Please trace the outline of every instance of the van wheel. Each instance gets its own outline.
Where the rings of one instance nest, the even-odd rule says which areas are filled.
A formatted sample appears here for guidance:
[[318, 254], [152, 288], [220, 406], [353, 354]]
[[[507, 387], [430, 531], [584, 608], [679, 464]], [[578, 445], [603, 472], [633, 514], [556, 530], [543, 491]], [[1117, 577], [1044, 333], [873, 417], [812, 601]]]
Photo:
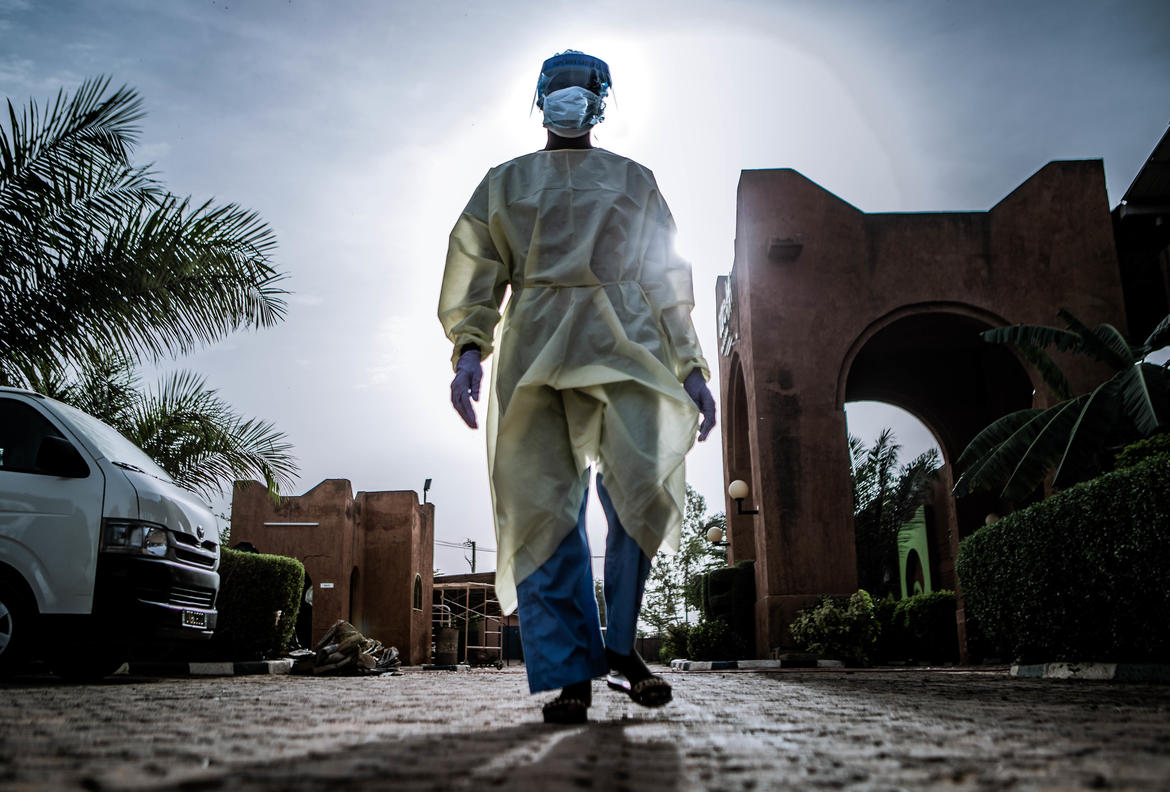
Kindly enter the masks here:
[[25, 594], [3, 580], [0, 580], [0, 676], [8, 676], [21, 668], [28, 659], [33, 644], [36, 620], [36, 609], [28, 601]]

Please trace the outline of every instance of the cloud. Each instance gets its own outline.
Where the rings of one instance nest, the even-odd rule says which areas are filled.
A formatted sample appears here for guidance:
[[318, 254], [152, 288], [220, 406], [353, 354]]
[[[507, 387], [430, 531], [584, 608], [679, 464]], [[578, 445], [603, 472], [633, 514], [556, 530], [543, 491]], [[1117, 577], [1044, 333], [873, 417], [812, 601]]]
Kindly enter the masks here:
[[321, 296], [313, 293], [292, 293], [287, 296], [288, 303], [304, 306], [316, 306], [321, 304], [325, 301]]
[[366, 368], [366, 380], [358, 387], [377, 387], [389, 384], [396, 380], [399, 374], [410, 369], [412, 359], [416, 357], [416, 348], [411, 340], [418, 335], [418, 322], [408, 316], [386, 316], [379, 324], [368, 347], [370, 363]]
[[[0, 84], [15, 84], [23, 86], [31, 85], [33, 81], [33, 73], [36, 65], [28, 59], [11, 56], [0, 60]], [[11, 24], [6, 21], [0, 20], [0, 24], [5, 30], [10, 29]]]
[[163, 142], [157, 143], [146, 143], [138, 146], [136, 152], [138, 160], [146, 162], [155, 162], [166, 157], [171, 151], [171, 147], [169, 143]]

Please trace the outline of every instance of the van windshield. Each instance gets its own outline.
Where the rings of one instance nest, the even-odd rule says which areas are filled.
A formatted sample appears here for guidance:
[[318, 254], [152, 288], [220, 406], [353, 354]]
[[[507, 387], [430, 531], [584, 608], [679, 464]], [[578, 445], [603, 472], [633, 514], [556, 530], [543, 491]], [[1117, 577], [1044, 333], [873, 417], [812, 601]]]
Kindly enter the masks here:
[[75, 408], [56, 400], [52, 400], [56, 408], [67, 416], [78, 429], [84, 433], [87, 439], [95, 445], [100, 453], [112, 462], [125, 464], [138, 468], [147, 474], [168, 482], [173, 483], [173, 479], [143, 451], [113, 428], [94, 417]]

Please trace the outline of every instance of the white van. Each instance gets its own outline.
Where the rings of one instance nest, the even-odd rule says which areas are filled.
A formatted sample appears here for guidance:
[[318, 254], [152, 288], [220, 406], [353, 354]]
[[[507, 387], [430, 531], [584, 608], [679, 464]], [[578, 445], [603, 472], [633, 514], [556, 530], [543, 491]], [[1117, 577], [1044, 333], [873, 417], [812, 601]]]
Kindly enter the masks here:
[[94, 679], [113, 672], [137, 645], [160, 645], [173, 639], [209, 639], [216, 625], [220, 558], [218, 521], [208, 507], [178, 485], [140, 449], [100, 420], [58, 401], [27, 391], [0, 387], [0, 674], [14, 670], [26, 660], [43, 656], [63, 676]]

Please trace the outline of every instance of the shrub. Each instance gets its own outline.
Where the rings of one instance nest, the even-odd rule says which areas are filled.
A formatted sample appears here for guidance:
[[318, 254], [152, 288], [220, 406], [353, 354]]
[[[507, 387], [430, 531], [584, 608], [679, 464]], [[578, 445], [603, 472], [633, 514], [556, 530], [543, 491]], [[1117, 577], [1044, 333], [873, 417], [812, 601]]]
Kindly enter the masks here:
[[899, 601], [890, 593], [881, 599], [874, 601], [874, 615], [878, 630], [874, 651], [871, 659], [875, 662], [883, 662], [893, 659], [906, 659], [903, 647], [905, 642], [895, 621], [894, 615]]
[[[224, 548], [221, 552], [220, 585], [217, 607], [219, 612], [217, 626], [209, 648], [212, 655], [224, 659], [247, 659], [259, 656], [276, 656], [285, 650], [294, 632], [304, 581], [304, 568], [300, 561], [287, 557], [237, 551]], [[277, 621], [276, 611], [282, 612]]]
[[956, 618], [956, 597], [953, 591], [941, 590], [936, 592], [916, 595], [897, 601], [891, 594], [874, 604], [874, 614], [879, 630], [872, 659], [878, 662], [893, 660], [910, 660], [922, 662], [954, 662], [958, 660], [958, 648]]
[[816, 606], [801, 611], [790, 627], [793, 639], [800, 648], [806, 651], [841, 660], [854, 665], [868, 665], [875, 651], [879, 628], [876, 620], [873, 600], [866, 591], [860, 590], [847, 598], [824, 596]]
[[691, 627], [688, 623], [676, 623], [668, 626], [663, 637], [663, 643], [658, 655], [661, 661], [668, 664], [674, 659], [684, 659], [689, 657], [688, 650], [688, 643]]
[[1115, 461], [1114, 469], [1119, 470], [1137, 465], [1151, 458], [1159, 456], [1170, 456], [1170, 433], [1161, 433], [1131, 444], [1123, 448], [1118, 454]]
[[942, 590], [931, 593], [916, 595], [898, 602], [894, 608], [893, 619], [900, 637], [903, 657], [917, 661], [940, 662], [957, 662], [959, 654], [956, 619], [956, 597], [953, 591]]
[[690, 629], [687, 645], [689, 658], [696, 660], [730, 660], [746, 657], [747, 644], [740, 635], [723, 619], [704, 619]]
[[721, 567], [710, 571], [701, 577], [702, 601], [702, 619], [723, 619], [741, 639], [745, 646], [754, 646], [755, 610], [756, 595], [754, 561], [739, 561], [732, 567]]
[[962, 541], [956, 565], [968, 612], [978, 621], [987, 639], [1007, 656], [1020, 661], [1131, 661], [1170, 660], [1170, 531], [1170, 455], [1156, 455], [1145, 461], [1076, 486], [980, 529]]

